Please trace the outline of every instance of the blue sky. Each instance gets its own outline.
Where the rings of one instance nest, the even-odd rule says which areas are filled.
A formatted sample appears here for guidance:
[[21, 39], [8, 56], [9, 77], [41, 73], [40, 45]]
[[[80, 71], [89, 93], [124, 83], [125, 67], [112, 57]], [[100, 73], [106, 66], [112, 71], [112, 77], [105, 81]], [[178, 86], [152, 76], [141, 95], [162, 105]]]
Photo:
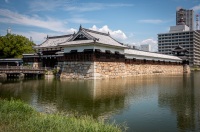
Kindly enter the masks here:
[[147, 44], [151, 44], [153, 48], [157, 47], [157, 34], [160, 33], [168, 32], [170, 26], [176, 25], [175, 24], [176, 11], [177, 7], [182, 7], [186, 9], [194, 9], [195, 13], [200, 13], [200, 0], [108, 0], [95, 1], [93, 0], [0, 0], [0, 34], [4, 36], [9, 26], [12, 30], [12, 33], [23, 35], [29, 38], [32, 37], [33, 41], [37, 44], [39, 44], [44, 41], [46, 36], [60, 35], [72, 33], [77, 31], [81, 23], [82, 27], [100, 31], [105, 32], [109, 32], [113, 37], [121, 42], [133, 45]]

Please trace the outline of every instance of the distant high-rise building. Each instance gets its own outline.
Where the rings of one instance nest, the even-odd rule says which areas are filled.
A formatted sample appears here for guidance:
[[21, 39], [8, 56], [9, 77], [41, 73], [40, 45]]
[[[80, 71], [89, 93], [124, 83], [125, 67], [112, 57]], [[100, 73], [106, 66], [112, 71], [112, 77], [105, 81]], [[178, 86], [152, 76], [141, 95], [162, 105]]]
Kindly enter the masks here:
[[11, 29], [10, 26], [7, 30], [7, 34], [11, 34]]
[[186, 25], [191, 29], [189, 30], [194, 30], [194, 11], [192, 10], [188, 10], [181, 8], [177, 10], [176, 13], [176, 25], [182, 25], [182, 23], [180, 21], [181, 18], [183, 18], [183, 21], [181, 21], [185, 23], [185, 25]]
[[171, 26], [169, 32], [165, 33], [159, 33], [158, 36], [158, 52], [164, 54], [172, 55], [172, 51], [178, 46], [180, 46], [186, 49], [189, 52], [186, 54], [189, 58], [189, 61], [190, 65], [196, 65], [200, 66], [200, 30], [194, 30], [194, 11], [192, 10], [187, 10], [180, 8], [182, 9], [177, 10], [176, 15], [176, 26]]
[[167, 33], [162, 33], [158, 34], [158, 52], [164, 54], [172, 55], [172, 50], [178, 46], [180, 46], [188, 50], [190, 52], [186, 54], [189, 58], [190, 65], [196, 65], [200, 66], [200, 31], [192, 30], [194, 31], [189, 30], [189, 27], [185, 25], [178, 25], [176, 26], [172, 26], [170, 27], [170, 31]]

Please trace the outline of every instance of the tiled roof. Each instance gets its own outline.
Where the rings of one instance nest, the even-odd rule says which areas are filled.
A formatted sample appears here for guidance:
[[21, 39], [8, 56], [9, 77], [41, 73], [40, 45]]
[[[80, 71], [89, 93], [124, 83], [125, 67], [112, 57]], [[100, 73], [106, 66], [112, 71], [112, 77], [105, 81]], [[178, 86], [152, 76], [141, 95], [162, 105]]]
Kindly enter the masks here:
[[98, 40], [95, 42], [99, 43], [109, 45], [123, 47], [127, 47], [123, 45], [121, 45], [123, 44], [119, 42], [114, 39], [108, 34], [95, 31], [87, 29], [82, 28], [84, 29], [83, 30]]
[[49, 37], [45, 40], [47, 41], [45, 41], [41, 44], [37, 46], [34, 47], [51, 47], [58, 46], [58, 44], [66, 41], [72, 37], [72, 34], [68, 35], [58, 36]]
[[[79, 32], [67, 41], [65, 42], [60, 43], [59, 45], [72, 45], [79, 44], [94, 43], [94, 42], [97, 43], [102, 44], [110, 46], [114, 46], [121, 47], [125, 48], [127, 46], [121, 45], [123, 44], [119, 42], [114, 39], [108, 34], [104, 33], [91, 30], [83, 28], [82, 27], [80, 31], [79, 29]], [[74, 40], [77, 36], [77, 35], [81, 33], [85, 35], [86, 38], [87, 36], [88, 40], [78, 40], [74, 41]]]
[[181, 60], [179, 57], [175, 56], [160, 54], [158, 53], [148, 52], [137, 50], [129, 49], [125, 49], [125, 56], [127, 54], [131, 55], [140, 56], [151, 57], [155, 58], [168, 59], [177, 60]]
[[81, 40], [82, 41], [70, 41], [58, 44], [61, 46], [62, 45], [63, 46], [64, 45], [68, 46], [67, 45], [71, 46], [72, 45], [76, 45], [85, 44], [94, 43], [94, 41], [92, 40], [83, 40], [85, 41]]
[[[77, 33], [75, 34], [66, 35], [62, 36], [48, 37], [46, 41], [41, 44], [42, 45], [35, 46], [36, 48], [39, 47], [52, 47], [60, 45], [67, 45], [65, 46], [71, 45], [69, 46], [74, 45], [90, 43], [95, 43], [93, 42], [100, 44], [111, 46], [115, 46], [124, 48], [127, 46], [125, 46], [121, 43], [112, 38], [109, 34], [104, 33], [91, 30], [87, 29], [81, 27]], [[79, 34], [83, 34], [87, 39], [88, 40], [75, 40], [76, 38]]]

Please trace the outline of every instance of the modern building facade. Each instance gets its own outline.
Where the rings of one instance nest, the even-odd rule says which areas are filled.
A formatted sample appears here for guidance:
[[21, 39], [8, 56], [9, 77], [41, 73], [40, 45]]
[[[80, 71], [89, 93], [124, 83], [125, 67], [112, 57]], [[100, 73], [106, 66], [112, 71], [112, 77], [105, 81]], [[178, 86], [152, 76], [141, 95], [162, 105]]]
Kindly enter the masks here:
[[183, 21], [185, 22], [185, 26], [186, 25], [191, 29], [189, 30], [194, 30], [194, 11], [192, 10], [187, 10], [182, 8], [176, 11], [176, 25], [179, 25], [180, 23], [180, 19], [183, 15]]
[[185, 25], [176, 25], [178, 26], [174, 26], [170, 27], [170, 31], [167, 33], [162, 33], [158, 34], [158, 52], [163, 54], [172, 55], [172, 50], [178, 46], [180, 45], [181, 46], [189, 51], [187, 54], [187, 55], [189, 58], [190, 65], [200, 65], [200, 32], [192, 30], [194, 31], [189, 30], [189, 27]]

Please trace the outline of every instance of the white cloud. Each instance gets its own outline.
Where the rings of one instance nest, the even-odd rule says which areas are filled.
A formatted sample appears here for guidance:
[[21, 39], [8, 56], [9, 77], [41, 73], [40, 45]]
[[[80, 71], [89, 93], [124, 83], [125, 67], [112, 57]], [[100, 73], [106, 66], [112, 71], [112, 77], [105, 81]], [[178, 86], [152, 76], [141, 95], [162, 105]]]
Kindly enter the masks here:
[[64, 9], [67, 11], [70, 11], [83, 12], [91, 11], [100, 10], [104, 8], [102, 4], [98, 3], [84, 3], [86, 4], [80, 3], [82, 4], [77, 5], [79, 6], [75, 5], [66, 5]]
[[141, 44], [150, 44], [154, 45], [157, 44], [157, 40], [153, 40], [152, 38], [148, 38], [150, 39], [146, 39], [141, 42]]
[[133, 38], [135, 36], [134, 33], [129, 33], [128, 37], [131, 38]]
[[9, 0], [5, 0], [5, 3], [9, 3]]
[[93, 25], [93, 27], [89, 29], [101, 32], [108, 33], [109, 32], [112, 37], [118, 40], [123, 40], [127, 39], [127, 37], [123, 31], [119, 30], [113, 31], [110, 29], [108, 29], [110, 28], [106, 25], [101, 28], [96, 27], [96, 25]]
[[66, 27], [67, 22], [64, 20], [56, 20], [52, 18], [48, 17], [44, 18], [40, 18], [40, 17], [36, 15], [30, 16], [25, 15], [17, 13], [18, 12], [13, 12], [9, 10], [5, 9], [0, 9], [0, 16], [3, 16], [1, 17], [0, 18], [0, 23], [10, 23], [22, 25], [29, 26], [39, 27], [42, 28], [47, 29], [58, 32], [62, 32], [66, 33], [71, 32], [71, 30], [75, 31], [75, 29], [70, 29], [70, 30], [67, 28]]
[[117, 3], [108, 4], [100, 3], [81, 3], [77, 5], [67, 5], [65, 8], [65, 10], [70, 11], [82, 12], [91, 11], [100, 10], [108, 8], [112, 8], [123, 7], [129, 7], [133, 6], [133, 4], [129, 4]]
[[129, 45], [133, 45], [136, 46], [139, 50], [140, 48], [140, 46], [144, 44], [149, 44], [151, 47], [151, 51], [153, 52], [157, 52], [158, 50], [158, 45], [157, 40], [155, 40], [152, 38], [147, 38], [149, 39], [145, 39], [141, 41], [135, 42], [133, 42]]
[[49, 37], [50, 36], [59, 36], [63, 34], [52, 32], [45, 33], [41, 32], [37, 32], [33, 31], [25, 32], [13, 31], [14, 34], [16, 34], [24, 36], [30, 39], [31, 36], [33, 41], [33, 42], [37, 44], [40, 44], [46, 40], [48, 34]]
[[200, 10], [200, 4], [191, 8], [194, 9], [192, 10], [196, 11]]
[[31, 0], [33, 1], [29, 2], [29, 6], [31, 11], [52, 11], [57, 9], [62, 8], [66, 5], [70, 3], [70, 1], [68, 0], [47, 0], [49, 1], [45, 0]]
[[24, 36], [30, 39], [31, 36], [33, 41], [33, 42], [37, 44], [39, 44], [43, 42], [43, 40], [44, 42], [47, 36], [47, 34], [45, 33], [36, 32], [32, 31], [28, 32], [15, 32], [15, 31], [12, 33]]
[[96, 23], [100, 23], [100, 21], [91, 20], [79, 17], [75, 17], [68, 20], [71, 22], [80, 24], [93, 23], [93, 24]]
[[99, 10], [107, 8], [127, 7], [129, 7], [133, 6], [133, 4], [115, 3], [105, 3], [107, 4], [101, 3], [77, 3], [76, 1], [72, 0], [50, 0], [46, 1], [42, 0], [34, 0], [29, 3], [30, 9], [32, 11], [52, 11], [58, 9], [60, 9], [70, 11], [82, 12], [91, 11]]
[[143, 23], [156, 24], [162, 23], [163, 21], [164, 20], [156, 19], [147, 19], [145, 20], [140, 20], [137, 22]]

